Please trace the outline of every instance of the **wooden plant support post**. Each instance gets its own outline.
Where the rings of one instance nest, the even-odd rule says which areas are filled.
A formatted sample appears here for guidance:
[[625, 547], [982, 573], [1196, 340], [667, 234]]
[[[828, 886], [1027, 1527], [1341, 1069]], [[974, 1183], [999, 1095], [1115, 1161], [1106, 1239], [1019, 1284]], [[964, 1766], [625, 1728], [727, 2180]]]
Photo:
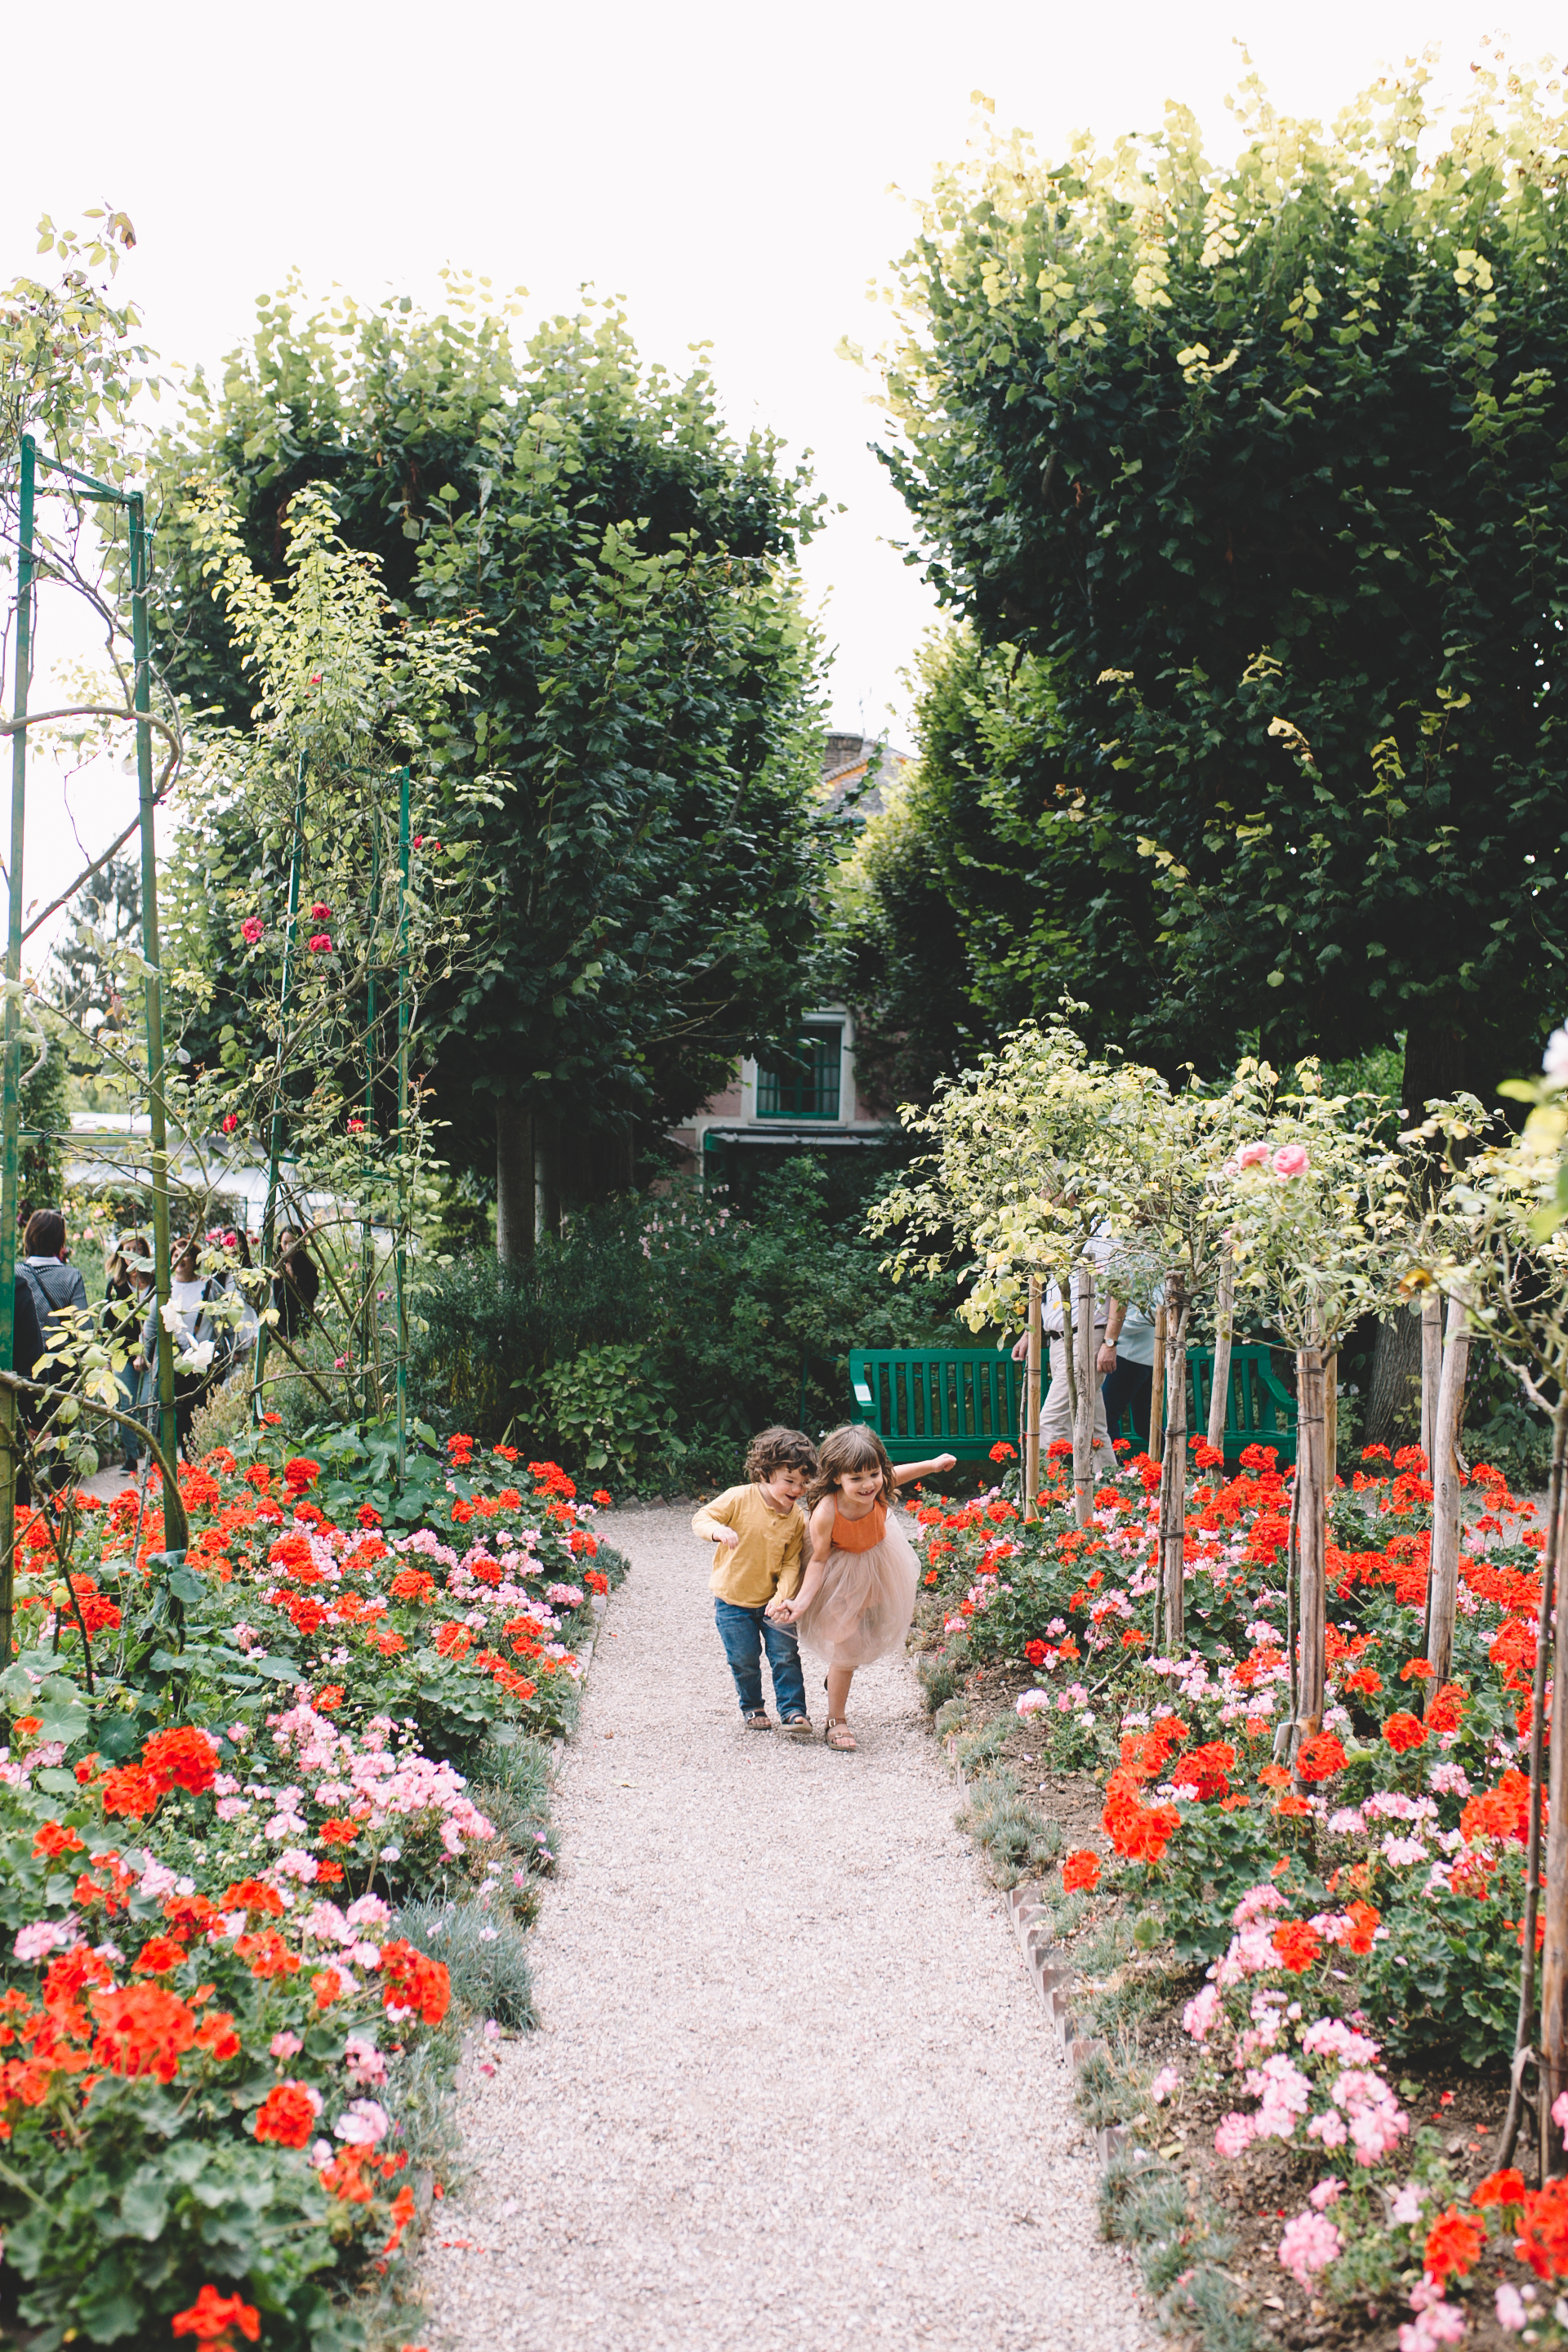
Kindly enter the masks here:
[[1337, 1350], [1328, 1358], [1325, 1369], [1325, 1508], [1331, 1510], [1337, 1476], [1338, 1397], [1338, 1360]]
[[1080, 1528], [1088, 1526], [1092, 1517], [1095, 1486], [1093, 1449], [1099, 1378], [1095, 1368], [1094, 1265], [1086, 1255], [1080, 1272], [1081, 1290], [1071, 1341], [1076, 1357], [1076, 1385], [1073, 1466], [1076, 1520]]
[[1428, 1465], [1428, 1475], [1432, 1475], [1443, 1346], [1443, 1305], [1440, 1294], [1434, 1286], [1424, 1294], [1421, 1314], [1421, 1415], [1420, 1443]]
[[[1491, 2168], [1501, 2169], [1512, 2165], [1523, 2105], [1522, 2075], [1534, 2054], [1537, 1920], [1541, 1898], [1542, 1794], [1545, 1770], [1545, 1689], [1562, 1538], [1565, 1458], [1568, 1454], [1568, 1396], [1560, 1396], [1553, 1412], [1553, 1441], [1547, 1526], [1531, 1695], [1529, 1822], [1525, 1871], [1525, 1898], [1521, 1926], [1521, 1964], [1510, 2100]], [[1560, 1896], [1555, 1920], [1547, 1919], [1542, 1999], [1542, 2084], [1554, 2053], [1558, 2084], [1568, 2078], [1568, 1926]], [[1561, 2139], [1550, 2130], [1542, 2131], [1542, 2179], [1564, 2161]], [[1568, 1771], [1557, 1751], [1562, 1742], [1554, 1741], [1550, 1765], [1553, 1790], [1568, 1781]], [[1560, 1887], [1568, 1860], [1560, 1838], [1555, 1853]], [[1541, 2110], [1543, 2119], [1556, 2093], [1548, 2093]], [[1562, 1674], [1561, 1644], [1554, 1666]]]
[[1162, 1465], [1160, 1523], [1161, 1573], [1164, 1590], [1165, 1655], [1179, 1656], [1184, 1648], [1184, 1573], [1186, 1439], [1186, 1374], [1185, 1353], [1190, 1305], [1180, 1275], [1172, 1274], [1167, 1280], [1164, 1361], [1167, 1420]]
[[1233, 1253], [1227, 1244], [1221, 1252], [1218, 1268], [1215, 1345], [1206, 1439], [1211, 1448], [1222, 1451], [1228, 1408], [1234, 1324], [1235, 1265]]
[[1030, 1276], [1026, 1328], [1027, 1342], [1023, 1461], [1024, 1517], [1026, 1523], [1038, 1519], [1038, 1496], [1040, 1485], [1039, 1427], [1041, 1406], [1041, 1284], [1038, 1276]]
[[1433, 1488], [1432, 1529], [1429, 1561], [1426, 1656], [1434, 1670], [1434, 1692], [1451, 1674], [1461, 1537], [1461, 1494], [1457, 1447], [1461, 1423], [1469, 1345], [1464, 1303], [1457, 1297], [1449, 1300], [1428, 1462]]
[[1166, 1321], [1166, 1308], [1162, 1303], [1155, 1310], [1152, 1372], [1152, 1382], [1149, 1451], [1151, 1459], [1157, 1463], [1162, 1462], [1164, 1429]]
[[1315, 1738], [1321, 1728], [1326, 1666], [1326, 1465], [1325, 1353], [1321, 1346], [1298, 1350], [1297, 1538], [1299, 1567], [1299, 1656], [1297, 1719], [1298, 1747]]

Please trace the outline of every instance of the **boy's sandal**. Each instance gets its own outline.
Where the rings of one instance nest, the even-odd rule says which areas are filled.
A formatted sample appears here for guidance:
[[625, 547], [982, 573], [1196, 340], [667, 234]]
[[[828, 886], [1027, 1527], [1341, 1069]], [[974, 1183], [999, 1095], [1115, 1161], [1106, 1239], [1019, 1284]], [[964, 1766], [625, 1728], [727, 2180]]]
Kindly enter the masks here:
[[807, 1715], [802, 1714], [783, 1718], [780, 1727], [785, 1735], [799, 1740], [809, 1739], [813, 1735], [813, 1727]]
[[742, 1719], [745, 1727], [749, 1729], [772, 1729], [771, 1721], [765, 1709], [758, 1709], [744, 1715]]
[[838, 1752], [851, 1752], [857, 1750], [857, 1741], [845, 1720], [829, 1717], [826, 1727], [825, 1735], [826, 1745]]

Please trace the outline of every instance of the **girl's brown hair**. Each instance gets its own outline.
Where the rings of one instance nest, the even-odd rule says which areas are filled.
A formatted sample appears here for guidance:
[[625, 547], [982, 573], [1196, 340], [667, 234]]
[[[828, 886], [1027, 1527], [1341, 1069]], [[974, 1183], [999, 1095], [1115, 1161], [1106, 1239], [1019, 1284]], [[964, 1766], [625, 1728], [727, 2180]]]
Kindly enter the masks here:
[[880, 1501], [890, 1502], [896, 1494], [893, 1465], [883, 1444], [870, 1428], [863, 1424], [844, 1424], [827, 1433], [817, 1445], [818, 1472], [805, 1496], [808, 1511], [836, 1490], [842, 1476], [847, 1473], [879, 1468], [884, 1483]]

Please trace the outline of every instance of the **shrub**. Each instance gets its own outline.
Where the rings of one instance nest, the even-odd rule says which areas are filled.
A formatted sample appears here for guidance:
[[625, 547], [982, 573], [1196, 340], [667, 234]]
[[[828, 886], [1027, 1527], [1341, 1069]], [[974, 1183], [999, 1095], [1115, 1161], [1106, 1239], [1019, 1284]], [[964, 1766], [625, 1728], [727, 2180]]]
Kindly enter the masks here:
[[537, 2021], [524, 1936], [507, 1914], [479, 1899], [458, 1903], [420, 1902], [407, 1905], [395, 1915], [393, 1930], [447, 1965], [453, 2000], [472, 2018], [490, 2019], [510, 2030], [531, 2029]]

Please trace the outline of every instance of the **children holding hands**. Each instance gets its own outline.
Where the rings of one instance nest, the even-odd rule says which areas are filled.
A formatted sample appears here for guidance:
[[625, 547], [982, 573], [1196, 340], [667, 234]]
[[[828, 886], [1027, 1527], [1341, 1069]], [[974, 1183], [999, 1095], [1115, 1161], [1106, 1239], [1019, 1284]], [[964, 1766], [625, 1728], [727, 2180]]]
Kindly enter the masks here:
[[766, 1619], [795, 1633], [828, 1666], [826, 1745], [839, 1752], [852, 1752], [858, 1745], [844, 1718], [855, 1667], [902, 1648], [913, 1617], [920, 1563], [910, 1539], [888, 1510], [898, 1486], [956, 1466], [952, 1454], [895, 1469], [880, 1440], [866, 1426], [852, 1423], [827, 1433], [817, 1452], [817, 1469], [807, 1496], [812, 1551], [803, 1581], [783, 1585], [766, 1610]]

